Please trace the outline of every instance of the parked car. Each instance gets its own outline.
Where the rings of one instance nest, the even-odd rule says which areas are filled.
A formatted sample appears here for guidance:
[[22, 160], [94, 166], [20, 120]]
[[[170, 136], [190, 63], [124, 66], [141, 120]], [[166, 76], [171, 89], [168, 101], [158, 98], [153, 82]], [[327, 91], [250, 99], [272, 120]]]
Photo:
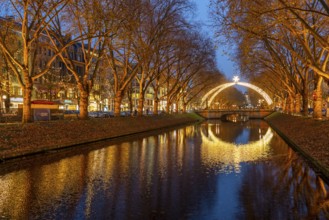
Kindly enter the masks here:
[[107, 118], [112, 117], [114, 116], [113, 112], [107, 111], [90, 111], [92, 112], [88, 112], [88, 116], [94, 118]]
[[120, 114], [121, 117], [130, 116], [131, 116], [131, 115], [130, 111], [121, 111]]
[[326, 109], [322, 109], [322, 116], [326, 116], [327, 114], [327, 110]]
[[[322, 116], [326, 116], [327, 112], [327, 110], [326, 109], [322, 109]], [[313, 110], [314, 112], [313, 108], [309, 108], [308, 111], [309, 114], [313, 114]]]
[[90, 111], [92, 112], [88, 112], [88, 116], [93, 118], [97, 118], [98, 116], [98, 112], [94, 111]]
[[103, 111], [102, 114], [105, 118], [114, 117], [114, 113], [110, 111]]
[[313, 108], [308, 108], [308, 114], [313, 114]]
[[64, 113], [64, 119], [67, 118], [78, 118], [79, 112], [79, 110], [65, 110]]

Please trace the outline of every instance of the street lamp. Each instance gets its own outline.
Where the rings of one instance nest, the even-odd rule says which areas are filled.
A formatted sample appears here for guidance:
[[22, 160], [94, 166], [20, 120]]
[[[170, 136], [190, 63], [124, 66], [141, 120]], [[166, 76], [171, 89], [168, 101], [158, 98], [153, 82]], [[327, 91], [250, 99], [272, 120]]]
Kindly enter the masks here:
[[5, 109], [5, 101], [7, 97], [8, 96], [4, 95], [3, 94], [0, 108], [1, 112], [5, 112], [6, 111], [2, 109]]

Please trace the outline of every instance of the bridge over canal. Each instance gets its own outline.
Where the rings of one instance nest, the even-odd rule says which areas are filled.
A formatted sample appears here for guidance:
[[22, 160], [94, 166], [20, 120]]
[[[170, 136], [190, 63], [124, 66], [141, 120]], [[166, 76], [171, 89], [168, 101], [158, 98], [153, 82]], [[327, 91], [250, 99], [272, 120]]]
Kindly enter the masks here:
[[273, 110], [261, 109], [225, 109], [221, 110], [200, 110], [196, 112], [198, 114], [203, 117], [207, 119], [217, 119], [222, 118], [227, 115], [237, 114], [241, 115], [248, 116], [249, 119], [262, 119], [269, 115], [273, 113]]
[[207, 119], [217, 119], [221, 118], [222, 119], [226, 116], [230, 115], [234, 115], [246, 116], [250, 119], [261, 119], [273, 113], [273, 110], [265, 109], [213, 109], [209, 108], [217, 95], [224, 90], [232, 86], [237, 85], [243, 86], [252, 89], [258, 93], [264, 98], [270, 108], [274, 104], [271, 98], [265, 91], [258, 87], [252, 84], [245, 82], [239, 82], [239, 77], [234, 75], [233, 81], [235, 82], [230, 83], [226, 83], [219, 85], [212, 89], [208, 91], [202, 99], [201, 106], [206, 108], [204, 110], [200, 110], [196, 112], [201, 116]]

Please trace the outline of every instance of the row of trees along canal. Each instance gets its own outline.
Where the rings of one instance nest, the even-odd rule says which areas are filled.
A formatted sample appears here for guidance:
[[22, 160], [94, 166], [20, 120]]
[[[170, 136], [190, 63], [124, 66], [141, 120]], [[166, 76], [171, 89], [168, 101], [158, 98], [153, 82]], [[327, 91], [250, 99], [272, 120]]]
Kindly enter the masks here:
[[321, 118], [321, 112], [323, 99], [325, 95], [322, 88], [329, 79], [328, 65], [329, 53], [329, 40], [328, 36], [329, 28], [329, 8], [328, 1], [318, 0], [241, 0], [217, 0], [212, 2], [213, 6], [213, 17], [218, 33], [238, 44], [236, 57], [243, 73], [247, 74], [253, 83], [257, 84], [275, 97], [285, 101], [286, 111], [298, 113], [303, 109], [303, 114], [307, 114], [308, 107], [311, 101], [313, 102], [314, 112], [314, 118]]
[[[156, 0], [152, 1], [136, 0], [100, 0], [80, 1], [60, 0], [46, 1], [20, 0], [16, 1], [4, 0], [0, 2], [1, 27], [0, 50], [2, 58], [1, 62], [18, 81], [23, 91], [23, 123], [32, 122], [31, 111], [31, 100], [34, 81], [46, 74], [51, 74], [55, 62], [61, 61], [69, 72], [74, 78], [79, 94], [80, 119], [86, 119], [88, 115], [88, 100], [96, 79], [106, 72], [111, 74], [111, 86], [115, 101], [114, 116], [120, 116], [120, 106], [124, 95], [128, 92], [133, 80], [138, 81], [139, 89], [138, 114], [142, 116], [144, 97], [147, 88], [151, 86], [154, 90], [154, 113], [157, 114], [159, 98], [158, 91], [161, 86], [166, 88], [165, 98], [167, 102], [167, 112], [171, 104], [180, 101], [185, 106], [213, 81], [214, 77], [221, 77], [214, 64], [215, 55], [214, 48], [211, 41], [198, 33], [194, 25], [186, 18], [192, 7], [186, 0]], [[41, 47], [51, 51], [52, 56], [42, 65], [37, 65], [40, 58], [38, 51]], [[78, 46], [82, 53], [82, 58], [78, 60], [70, 54], [74, 46]], [[83, 71], [75, 66], [77, 62], [83, 65]]]

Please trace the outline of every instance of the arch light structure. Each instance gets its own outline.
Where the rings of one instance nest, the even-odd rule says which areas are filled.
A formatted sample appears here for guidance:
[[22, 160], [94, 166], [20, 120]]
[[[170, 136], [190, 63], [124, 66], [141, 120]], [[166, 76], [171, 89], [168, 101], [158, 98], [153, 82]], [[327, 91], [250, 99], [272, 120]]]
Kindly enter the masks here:
[[[236, 76], [233, 78], [234, 82], [230, 83], [226, 83], [218, 86], [212, 89], [202, 98], [202, 102], [201, 105], [203, 106], [207, 100], [207, 102], [208, 105], [212, 105], [211, 104], [216, 96], [222, 91], [225, 90], [225, 89], [235, 85], [239, 85], [250, 88], [257, 92], [264, 98], [268, 105], [271, 105], [273, 102], [269, 95], [263, 90], [260, 88], [252, 84], [244, 82], [239, 82], [239, 78]], [[209, 97], [209, 101], [208, 99]]]

